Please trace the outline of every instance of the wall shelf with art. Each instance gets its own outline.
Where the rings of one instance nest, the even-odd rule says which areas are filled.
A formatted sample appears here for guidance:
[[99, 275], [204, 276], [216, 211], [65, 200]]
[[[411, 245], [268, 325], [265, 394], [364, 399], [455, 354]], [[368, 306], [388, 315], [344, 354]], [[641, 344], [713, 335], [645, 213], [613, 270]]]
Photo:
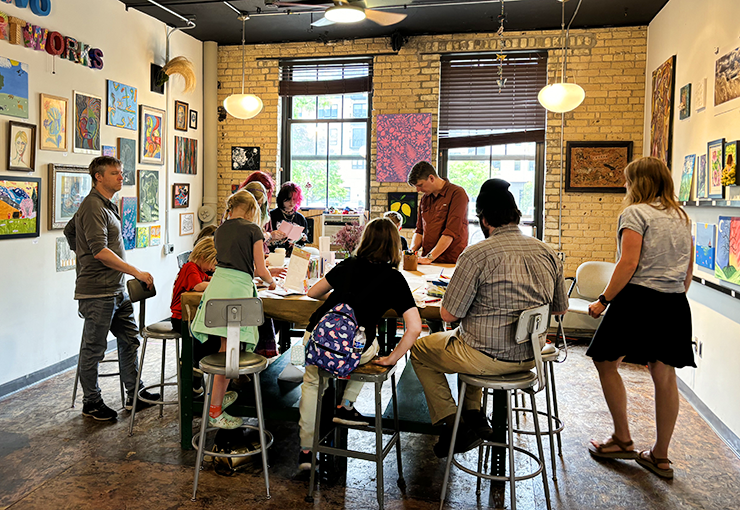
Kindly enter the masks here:
[[740, 300], [740, 292], [705, 279], [699, 276], [693, 275], [692, 280], [697, 283], [727, 295], [733, 298]]
[[[693, 280], [735, 298], [740, 298], [740, 243], [736, 242], [740, 239], [740, 217], [726, 216], [719, 216], [715, 223], [696, 222], [692, 227], [693, 235], [695, 242], [695, 260], [697, 272], [693, 275]], [[709, 275], [701, 276], [707, 271]]]
[[680, 202], [681, 205], [685, 207], [740, 207], [740, 200], [726, 200], [718, 199], [716, 200], [706, 200], [684, 201]]

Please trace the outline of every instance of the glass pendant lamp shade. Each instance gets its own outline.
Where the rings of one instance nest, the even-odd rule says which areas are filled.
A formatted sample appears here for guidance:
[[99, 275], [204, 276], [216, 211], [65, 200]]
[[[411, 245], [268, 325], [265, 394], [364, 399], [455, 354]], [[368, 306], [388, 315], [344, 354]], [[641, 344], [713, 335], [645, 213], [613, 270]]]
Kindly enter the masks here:
[[571, 83], [555, 83], [544, 87], [538, 94], [538, 100], [543, 107], [552, 112], [559, 113], [565, 113], [573, 110], [581, 104], [585, 98], [585, 91], [579, 85]]
[[224, 100], [223, 104], [227, 112], [235, 118], [244, 119], [251, 119], [260, 113], [263, 108], [263, 102], [258, 96], [251, 94], [245, 94], [233, 94], [229, 96]]
[[328, 8], [325, 12], [325, 18], [336, 23], [353, 23], [361, 21], [366, 18], [364, 10], [359, 7], [345, 4], [343, 5], [338, 5]]

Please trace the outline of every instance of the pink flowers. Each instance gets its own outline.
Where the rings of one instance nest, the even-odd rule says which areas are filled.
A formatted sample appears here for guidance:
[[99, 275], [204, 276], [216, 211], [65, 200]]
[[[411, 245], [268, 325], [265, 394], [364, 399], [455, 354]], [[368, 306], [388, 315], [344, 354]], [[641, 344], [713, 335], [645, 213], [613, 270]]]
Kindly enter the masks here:
[[364, 226], [360, 225], [357, 223], [353, 223], [353, 224], [345, 226], [334, 235], [332, 237], [332, 242], [340, 246], [342, 250], [351, 253], [357, 248], [361, 239]]

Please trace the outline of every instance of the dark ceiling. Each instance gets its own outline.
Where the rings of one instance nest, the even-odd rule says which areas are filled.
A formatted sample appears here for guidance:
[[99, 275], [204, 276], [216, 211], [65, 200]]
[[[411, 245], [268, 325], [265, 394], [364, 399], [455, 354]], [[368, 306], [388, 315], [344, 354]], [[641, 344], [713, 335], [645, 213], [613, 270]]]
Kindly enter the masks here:
[[[323, 17], [323, 8], [332, 4], [324, 0], [292, 0], [306, 7], [276, 7], [271, 0], [156, 0], [157, 3], [195, 22], [196, 26], [187, 33], [202, 41], [214, 41], [221, 45], [239, 44], [241, 40], [241, 24], [234, 9], [248, 13], [251, 17], [246, 23], [246, 43], [271, 43], [293, 41], [331, 40], [389, 36], [397, 31], [408, 36], [428, 34], [479, 32], [495, 32], [498, 28], [498, 17], [501, 11], [501, 3], [496, 0], [366, 0], [365, 6], [387, 12], [407, 14], [407, 18], [397, 24], [384, 27], [367, 20], [352, 24], [312, 27], [311, 23]], [[669, 0], [584, 0], [571, 27], [582, 28], [647, 25]], [[560, 29], [561, 3], [556, 0], [505, 0], [505, 31]], [[182, 20], [146, 0], [120, 0], [130, 8], [134, 8], [173, 26], [186, 26]], [[579, 0], [570, 0], [565, 5], [567, 23], [576, 8]]]

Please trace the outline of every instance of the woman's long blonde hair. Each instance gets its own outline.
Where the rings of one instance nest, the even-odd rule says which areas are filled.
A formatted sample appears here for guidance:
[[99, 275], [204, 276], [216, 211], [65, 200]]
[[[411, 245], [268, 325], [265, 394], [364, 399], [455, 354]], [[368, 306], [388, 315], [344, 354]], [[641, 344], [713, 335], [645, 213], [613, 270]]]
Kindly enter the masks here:
[[[625, 198], [626, 205], [640, 204], [644, 203], [661, 210], [675, 211], [688, 224], [690, 220], [687, 214], [681, 207], [676, 199], [674, 185], [670, 170], [662, 160], [654, 157], [642, 157], [628, 164], [624, 171], [627, 187], [627, 194]], [[661, 202], [657, 207], [654, 202]]]
[[239, 190], [227, 199], [227, 204], [225, 215], [228, 220], [231, 213], [235, 208], [242, 206], [246, 207], [246, 214], [245, 219], [254, 223], [259, 224], [260, 218], [260, 209], [254, 196], [248, 190]]
[[380, 217], [382, 218], [376, 218], [367, 223], [363, 231], [361, 240], [356, 253], [357, 258], [364, 258], [372, 262], [381, 263], [389, 263], [393, 268], [398, 268], [401, 260], [401, 244], [400, 237], [397, 226], [388, 218]]

